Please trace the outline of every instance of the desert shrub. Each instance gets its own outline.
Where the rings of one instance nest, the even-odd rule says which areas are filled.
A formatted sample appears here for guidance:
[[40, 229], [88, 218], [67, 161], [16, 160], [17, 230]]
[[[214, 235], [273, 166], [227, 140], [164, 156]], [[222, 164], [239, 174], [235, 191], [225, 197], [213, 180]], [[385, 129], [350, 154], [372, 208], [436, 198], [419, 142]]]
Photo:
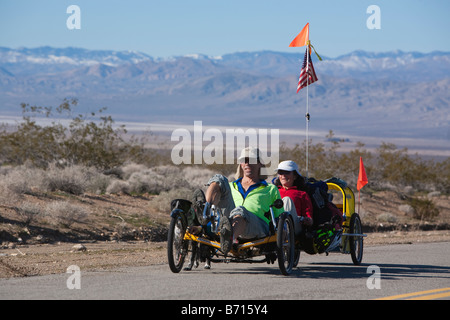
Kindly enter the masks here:
[[103, 174], [95, 168], [76, 165], [62, 166], [56, 163], [51, 163], [45, 170], [31, 166], [23, 165], [4, 170], [0, 174], [0, 185], [4, 191], [7, 190], [17, 195], [30, 194], [35, 194], [44, 193], [48, 191], [60, 191], [72, 194], [79, 195], [85, 192], [101, 193], [105, 192], [112, 178]]
[[[358, 142], [351, 151], [341, 152], [342, 141], [333, 138], [334, 134], [331, 130], [327, 137], [328, 143], [310, 143], [309, 150], [309, 176], [318, 179], [325, 179], [334, 176], [344, 179], [352, 188], [356, 188], [359, 169], [359, 158], [362, 157], [368, 178], [370, 184], [362, 190], [374, 189], [381, 190], [386, 188], [398, 191], [404, 190], [407, 185], [417, 191], [432, 191], [436, 190], [446, 194], [450, 193], [450, 157], [440, 162], [433, 160], [424, 160], [416, 154], [410, 155], [407, 148], [398, 149], [396, 145], [382, 142], [374, 154], [366, 150], [363, 143]], [[299, 164], [301, 172], [305, 174], [306, 152], [306, 142], [297, 144], [293, 147], [288, 147], [284, 142], [280, 146], [280, 161], [289, 159], [295, 161]]]
[[17, 211], [17, 212], [21, 219], [25, 224], [26, 225], [28, 225], [37, 218], [42, 215], [42, 209], [36, 204], [28, 202], [23, 202], [18, 206]]
[[173, 166], [161, 166], [134, 172], [129, 176], [128, 182], [132, 193], [142, 194], [143, 193], [158, 194], [165, 191], [189, 186], [189, 183], [185, 180], [179, 167]]
[[132, 174], [136, 172], [140, 172], [145, 170], [149, 168], [148, 167], [142, 164], [132, 163], [128, 163], [120, 167], [120, 174], [121, 178], [125, 180], [129, 179]]
[[156, 197], [151, 200], [150, 204], [153, 208], [158, 210], [161, 212], [170, 212], [170, 204], [172, 200], [177, 199], [185, 199], [190, 200], [194, 191], [190, 188], [183, 187], [181, 188], [173, 189], [166, 191], [162, 192]]
[[377, 221], [382, 222], [392, 223], [396, 223], [398, 220], [397, 216], [396, 216], [391, 213], [386, 212], [379, 214], [377, 217]]
[[31, 167], [24, 165], [15, 167], [7, 171], [2, 176], [0, 182], [4, 187], [13, 193], [18, 195], [27, 194], [32, 194], [46, 188], [45, 187], [46, 183], [45, 173], [43, 170]]
[[[102, 108], [87, 115], [73, 115], [78, 103], [78, 99], [65, 99], [57, 108], [34, 106], [23, 103], [21, 104], [23, 121], [13, 130], [4, 125], [0, 130], [0, 161], [18, 166], [28, 161], [38, 167], [44, 168], [51, 162], [57, 162], [90, 166], [105, 169], [111, 169], [124, 163], [126, 159], [148, 159], [148, 154], [143, 147], [145, 142], [132, 138], [127, 141], [123, 137], [127, 132], [124, 126], [115, 127], [113, 119], [109, 116], [102, 115], [106, 108]], [[36, 119], [38, 117], [52, 119], [71, 118], [69, 125], [63, 125], [62, 121], [53, 120], [50, 125], [39, 125]]]
[[94, 167], [88, 167], [81, 165], [60, 166], [52, 162], [47, 170], [45, 170], [47, 187], [47, 191], [60, 191], [72, 194], [79, 195], [86, 192], [99, 193], [104, 193], [109, 185], [112, 178], [103, 174]]
[[[236, 165], [204, 165], [200, 168], [193, 166], [158, 166], [162, 163], [171, 163], [170, 149], [145, 149], [145, 134], [141, 140], [134, 137], [125, 139], [126, 130], [124, 126], [115, 126], [111, 116], [104, 115], [105, 108], [86, 115], [76, 114], [78, 99], [65, 99], [57, 108], [21, 104], [23, 121], [15, 127], [0, 126], [0, 163], [15, 166], [31, 165], [37, 168], [45, 169], [56, 163], [65, 167], [82, 166], [101, 170], [107, 174], [121, 179], [129, 184], [129, 193], [142, 193], [147, 192], [157, 194], [173, 188], [202, 186], [212, 172], [228, 175], [235, 170]], [[314, 143], [310, 139], [309, 146], [308, 176], [318, 179], [326, 179], [334, 176], [344, 179], [352, 188], [356, 187], [359, 165], [359, 157], [363, 157], [365, 168], [370, 183], [362, 191], [389, 188], [395, 190], [403, 190], [407, 185], [418, 191], [439, 191], [445, 194], [450, 194], [450, 157], [440, 162], [422, 159], [417, 155], [411, 156], [406, 148], [398, 149], [395, 145], [382, 142], [379, 148], [373, 154], [364, 148], [364, 144], [357, 142], [352, 151], [343, 151], [343, 142], [348, 150], [347, 141], [335, 137], [333, 131], [329, 130], [325, 142]], [[86, 184], [74, 178], [65, 185], [50, 173], [53, 169], [48, 172], [53, 181], [47, 188], [78, 194], [88, 191], [99, 193], [117, 190], [127, 191], [127, 186], [99, 173]], [[306, 149], [306, 140], [289, 148], [284, 142], [280, 146], [280, 161], [291, 159], [299, 164], [301, 172], [305, 175]], [[31, 172], [16, 173], [13, 181], [8, 182], [8, 189], [20, 194], [33, 192], [33, 188], [42, 188], [37, 182], [40, 175], [27, 177]], [[39, 125], [38, 117], [48, 121], [48, 125]], [[0, 175], [8, 179], [10, 175], [1, 170]]]
[[83, 222], [88, 218], [88, 213], [85, 209], [80, 206], [74, 205], [66, 201], [55, 201], [47, 205], [46, 210], [46, 214], [50, 219], [51, 223], [56, 225], [60, 224], [64, 226], [70, 227], [73, 223], [78, 222]]
[[214, 173], [213, 171], [199, 167], [183, 167], [170, 165], [160, 166], [149, 168], [143, 165], [137, 164], [128, 164], [120, 168], [123, 179], [113, 179], [107, 188], [107, 193], [117, 193], [144, 194], [142, 193], [159, 194], [174, 189], [188, 188], [192, 190], [196, 188], [202, 188]]
[[439, 214], [439, 210], [431, 199], [423, 198], [423, 199], [415, 197], [410, 199], [409, 198], [408, 202], [414, 210], [413, 216], [415, 219], [424, 220], [431, 220], [438, 216]]
[[112, 177], [104, 174], [98, 171], [94, 168], [91, 168], [91, 175], [87, 177], [88, 181], [87, 180], [86, 192], [89, 192], [99, 194], [103, 194], [108, 191], [107, 190], [108, 187], [113, 179]]
[[54, 164], [51, 164], [47, 171], [47, 186], [49, 191], [59, 191], [66, 192], [72, 194], [79, 195], [85, 192], [87, 188], [91, 174], [90, 169], [83, 166], [75, 165], [64, 167], [60, 167]]
[[449, 194], [450, 192], [450, 157], [447, 157], [444, 161], [435, 163], [433, 168], [435, 173], [436, 179], [435, 177], [434, 184], [437, 187], [435, 188], [445, 194]]
[[106, 189], [106, 193], [115, 194], [121, 193], [130, 194], [131, 192], [131, 188], [130, 184], [126, 181], [121, 180], [117, 179], [114, 179], [108, 186]]
[[181, 173], [184, 178], [192, 189], [201, 188], [203, 188], [208, 181], [216, 172], [213, 171], [209, 169], [207, 169], [200, 167], [186, 167], [181, 170]]
[[[415, 190], [420, 191], [432, 190], [443, 185], [448, 184], [448, 175], [447, 177], [437, 170], [438, 166], [436, 162], [432, 160], [424, 160], [416, 154], [412, 156], [408, 154], [408, 148], [399, 149], [393, 144], [383, 142], [377, 150], [376, 169], [373, 177], [375, 181], [384, 181], [402, 189], [406, 186], [412, 186]], [[443, 178], [444, 184], [435, 182]]]
[[[308, 177], [313, 177], [317, 179], [325, 179], [333, 177], [338, 177], [345, 180], [349, 183], [355, 180], [355, 186], [358, 175], [359, 158], [363, 157], [367, 174], [371, 171], [372, 167], [371, 161], [373, 155], [364, 148], [364, 144], [360, 142], [356, 142], [354, 149], [349, 152], [344, 152], [340, 151], [342, 143], [346, 140], [335, 138], [334, 132], [331, 129], [326, 136], [326, 142], [313, 143], [312, 139], [309, 141], [308, 154]], [[288, 147], [285, 142], [280, 144], [280, 161], [287, 160], [293, 160], [299, 165], [301, 173], [306, 177], [306, 152], [307, 148], [305, 139], [301, 144], [297, 144], [293, 147]]]
[[161, 175], [150, 169], [146, 169], [146, 170], [132, 173], [128, 181], [130, 185], [130, 189], [132, 193], [142, 194], [143, 193], [157, 194], [163, 191], [167, 190], [168, 186], [166, 186], [165, 181], [165, 177]]

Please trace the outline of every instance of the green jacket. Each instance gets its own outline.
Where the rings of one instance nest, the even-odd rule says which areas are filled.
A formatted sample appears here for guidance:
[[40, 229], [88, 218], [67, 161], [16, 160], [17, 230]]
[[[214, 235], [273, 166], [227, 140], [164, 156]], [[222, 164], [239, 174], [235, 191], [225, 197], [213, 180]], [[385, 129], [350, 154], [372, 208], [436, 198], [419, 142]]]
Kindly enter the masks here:
[[[230, 186], [233, 199], [236, 207], [239, 206], [243, 206], [249, 211], [253, 213], [264, 221], [269, 225], [270, 219], [266, 218], [264, 214], [267, 212], [270, 212], [270, 205], [272, 205], [276, 199], [281, 199], [278, 189], [274, 184], [268, 184], [264, 181], [249, 191], [244, 198], [244, 196], [240, 191], [238, 182], [240, 182], [240, 179], [236, 180], [237, 181], [230, 182]], [[275, 217], [277, 217], [283, 212], [283, 208], [279, 209], [273, 208]]]

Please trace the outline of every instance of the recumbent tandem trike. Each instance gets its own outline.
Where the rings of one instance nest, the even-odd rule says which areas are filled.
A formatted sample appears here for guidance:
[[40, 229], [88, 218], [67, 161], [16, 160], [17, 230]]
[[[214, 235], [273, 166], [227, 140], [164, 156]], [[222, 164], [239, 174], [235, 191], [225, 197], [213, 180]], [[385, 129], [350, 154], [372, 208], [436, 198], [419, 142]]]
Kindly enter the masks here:
[[[274, 218], [273, 207], [283, 208], [283, 200], [278, 200], [270, 207], [270, 233], [267, 237], [246, 241], [242, 241], [226, 255], [221, 251], [219, 227], [220, 214], [214, 206], [210, 207], [205, 205], [206, 200], [203, 191], [195, 190], [192, 201], [177, 198], [171, 202], [171, 221], [169, 226], [167, 251], [169, 265], [172, 272], [177, 273], [181, 271], [188, 253], [194, 254], [202, 261], [218, 262], [271, 263], [277, 262], [282, 275], [289, 275], [298, 264], [301, 250], [311, 254], [329, 253], [335, 251], [350, 255], [354, 264], [358, 265], [362, 262], [363, 250], [363, 239], [366, 235], [362, 233], [361, 219], [355, 211], [355, 198], [352, 191], [343, 180], [334, 178], [325, 181], [328, 195], [333, 195], [333, 204], [341, 211], [342, 227], [337, 231], [332, 224], [324, 224], [306, 232], [301, 225], [295, 225], [294, 220], [288, 212], [284, 212], [278, 217]], [[201, 226], [201, 233], [195, 234], [190, 231], [192, 226]], [[193, 210], [195, 206], [202, 210]]]

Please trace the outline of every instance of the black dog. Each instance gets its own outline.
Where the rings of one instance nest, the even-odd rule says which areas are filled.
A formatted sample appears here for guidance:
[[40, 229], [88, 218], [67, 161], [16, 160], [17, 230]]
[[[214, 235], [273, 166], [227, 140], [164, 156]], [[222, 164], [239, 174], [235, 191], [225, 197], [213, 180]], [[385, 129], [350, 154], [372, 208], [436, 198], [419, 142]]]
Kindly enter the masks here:
[[211, 262], [209, 257], [201, 257], [201, 252], [200, 244], [194, 241], [190, 241], [191, 248], [191, 252], [190, 259], [188, 266], [183, 269], [187, 271], [191, 271], [193, 267], [197, 268], [199, 265], [199, 261], [205, 261], [205, 264], [204, 269], [210, 269], [211, 267]]

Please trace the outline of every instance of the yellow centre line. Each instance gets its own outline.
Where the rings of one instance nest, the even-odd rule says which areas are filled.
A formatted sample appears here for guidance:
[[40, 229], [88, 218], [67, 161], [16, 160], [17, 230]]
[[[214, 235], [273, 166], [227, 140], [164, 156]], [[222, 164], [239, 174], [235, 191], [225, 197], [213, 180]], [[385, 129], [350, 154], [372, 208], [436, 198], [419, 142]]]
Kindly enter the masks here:
[[[375, 299], [376, 300], [393, 300], [397, 299], [410, 298], [406, 300], [428, 300], [442, 298], [446, 297], [450, 297], [450, 287], [446, 288], [444, 288], [429, 290], [410, 293], [391, 296]], [[442, 293], [437, 293], [440, 292]]]

